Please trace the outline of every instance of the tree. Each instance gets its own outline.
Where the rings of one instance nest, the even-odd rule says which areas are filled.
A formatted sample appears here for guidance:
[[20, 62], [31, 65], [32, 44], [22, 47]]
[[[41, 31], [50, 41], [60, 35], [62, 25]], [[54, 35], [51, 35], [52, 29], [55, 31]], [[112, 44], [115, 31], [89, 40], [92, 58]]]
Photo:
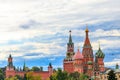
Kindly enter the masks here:
[[80, 80], [88, 80], [88, 76], [84, 74], [80, 74]]
[[23, 80], [27, 80], [27, 77], [25, 73], [23, 79]]
[[4, 74], [2, 70], [0, 68], [0, 80], [4, 80]]
[[36, 66], [34, 66], [34, 68], [33, 66], [31, 70], [34, 71], [40, 71], [40, 68]]
[[50, 77], [50, 80], [57, 80], [57, 73], [53, 73]]
[[7, 78], [4, 80], [20, 80], [16, 77], [9, 77], [11, 78]]
[[26, 74], [27, 80], [34, 80], [33, 77], [33, 72], [31, 71]]
[[14, 76], [17, 77], [18, 80], [22, 80], [24, 79], [20, 76], [18, 75]]
[[69, 74], [69, 79], [72, 80], [80, 80], [80, 73], [76, 72], [72, 73]]
[[52, 80], [68, 80], [68, 73], [64, 71], [63, 72], [61, 68], [57, 68], [59, 69], [51, 75], [49, 79]]
[[117, 79], [113, 70], [111, 70], [108, 74], [108, 80], [117, 80]]
[[61, 70], [63, 69], [58, 68], [56, 79], [57, 77], [57, 80], [67, 80], [68, 76], [68, 73], [64, 71]]
[[31, 72], [29, 72], [26, 74], [27, 80], [42, 80], [41, 77], [42, 76], [37, 75], [39, 76], [35, 75], [37, 76], [33, 75], [33, 74], [32, 70]]

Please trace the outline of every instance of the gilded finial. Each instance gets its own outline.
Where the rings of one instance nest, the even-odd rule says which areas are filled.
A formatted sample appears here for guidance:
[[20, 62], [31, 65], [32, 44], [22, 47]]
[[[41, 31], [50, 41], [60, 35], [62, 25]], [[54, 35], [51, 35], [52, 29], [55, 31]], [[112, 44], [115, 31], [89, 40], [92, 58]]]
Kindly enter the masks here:
[[84, 31], [89, 32], [87, 23], [86, 26], [86, 30]]

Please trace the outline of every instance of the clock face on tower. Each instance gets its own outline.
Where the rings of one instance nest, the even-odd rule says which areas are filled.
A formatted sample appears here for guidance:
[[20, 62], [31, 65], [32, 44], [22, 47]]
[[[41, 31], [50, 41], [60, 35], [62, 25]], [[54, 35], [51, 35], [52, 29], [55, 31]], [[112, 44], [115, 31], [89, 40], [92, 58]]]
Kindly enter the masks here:
[[67, 53], [67, 56], [70, 57], [70, 53]]

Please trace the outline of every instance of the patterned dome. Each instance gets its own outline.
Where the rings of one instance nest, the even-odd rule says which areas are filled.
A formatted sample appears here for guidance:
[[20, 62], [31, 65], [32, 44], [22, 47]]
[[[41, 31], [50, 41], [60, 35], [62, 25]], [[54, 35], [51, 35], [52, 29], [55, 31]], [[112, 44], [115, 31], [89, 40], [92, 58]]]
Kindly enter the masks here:
[[99, 49], [96, 53], [96, 57], [100, 58], [104, 58], [105, 56], [105, 55], [100, 48]]
[[73, 59], [83, 59], [83, 56], [80, 52], [78, 48], [78, 51], [76, 53], [73, 57]]

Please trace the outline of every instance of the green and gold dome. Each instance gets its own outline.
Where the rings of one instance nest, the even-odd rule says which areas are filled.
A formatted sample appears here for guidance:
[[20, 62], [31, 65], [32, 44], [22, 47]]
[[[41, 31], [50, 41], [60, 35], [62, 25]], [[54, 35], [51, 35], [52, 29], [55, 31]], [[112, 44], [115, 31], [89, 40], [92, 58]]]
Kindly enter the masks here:
[[93, 64], [92, 61], [88, 61], [87, 63], [88, 65], [92, 65]]
[[105, 55], [102, 51], [99, 45], [99, 49], [96, 53], [96, 57], [100, 58], [104, 58], [105, 56]]

